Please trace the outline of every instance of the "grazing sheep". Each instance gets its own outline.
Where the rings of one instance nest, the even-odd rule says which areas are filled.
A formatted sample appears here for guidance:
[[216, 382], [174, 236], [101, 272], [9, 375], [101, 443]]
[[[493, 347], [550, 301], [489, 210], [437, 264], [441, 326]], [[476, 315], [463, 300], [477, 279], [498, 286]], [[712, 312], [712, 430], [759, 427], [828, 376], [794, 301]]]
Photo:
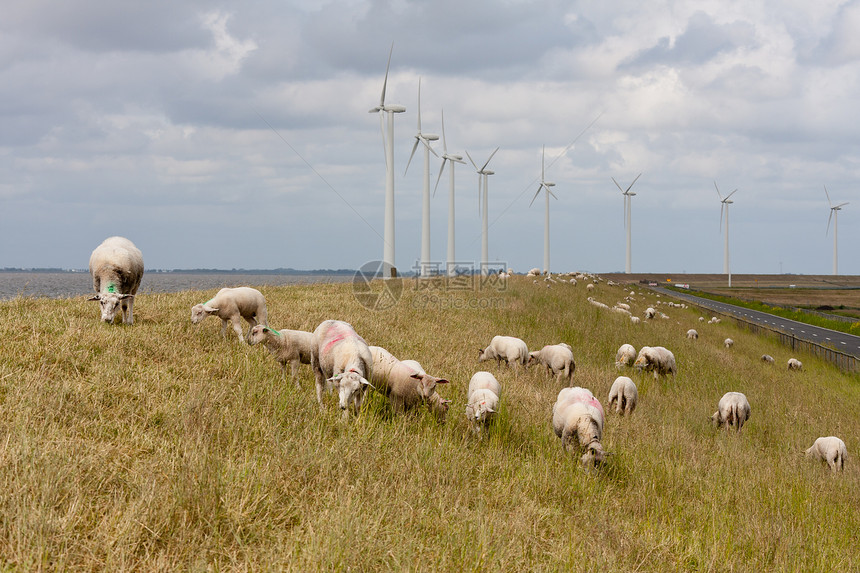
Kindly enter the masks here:
[[[439, 423], [444, 423], [452, 400], [442, 398], [435, 389], [426, 400], [428, 407]], [[400, 361], [404, 364], [413, 368], [423, 376], [427, 373], [418, 361], [410, 359]], [[440, 380], [436, 383], [449, 382], [446, 380]], [[507, 273], [513, 274], [512, 268]]]
[[674, 356], [672, 352], [663, 347], [646, 347], [641, 348], [634, 365], [637, 370], [653, 371], [655, 380], [658, 378], [658, 375], [666, 376], [670, 373], [675, 376], [677, 370]]
[[833, 472], [844, 471], [844, 463], [847, 456], [847, 449], [844, 442], [840, 438], [833, 436], [828, 437], [819, 437], [809, 449], [805, 450], [805, 454], [808, 459], [821, 461], [828, 464]]
[[701, 316], [697, 319], [701, 322], [704, 322], [705, 321], [704, 317], [701, 317]]
[[589, 291], [589, 292], [594, 290], [595, 289], [595, 285], [592, 283], [590, 283], [586, 285], [586, 290]]
[[518, 338], [510, 336], [494, 336], [491, 341], [490, 345], [483, 349], [478, 349], [478, 362], [495, 359], [499, 368], [503, 359], [509, 367], [513, 363], [515, 366], [519, 364], [525, 365], [529, 356], [529, 352], [525, 342]]
[[575, 370], [575, 363], [573, 353], [569, 345], [565, 344], [558, 344], [554, 345], [546, 345], [541, 350], [531, 352], [526, 366], [531, 366], [539, 363], [545, 366], [547, 374], [551, 376], [555, 375], [558, 382], [566, 379], [567, 385], [571, 384], [573, 375]]
[[313, 351], [315, 346], [315, 339], [313, 333], [304, 331], [284, 329], [279, 331], [263, 325], [256, 325], [251, 328], [248, 338], [248, 343], [252, 345], [263, 342], [274, 357], [281, 365], [282, 369], [285, 375], [288, 362], [291, 366], [291, 377], [298, 388], [300, 386], [297, 374], [299, 364], [311, 364]]
[[635, 316], [631, 316], [630, 319], [633, 324], [639, 324], [641, 321], [639, 317]]
[[412, 361], [417, 367], [399, 360], [384, 348], [376, 346], [369, 346], [373, 362], [371, 380], [376, 390], [387, 396], [394, 410], [400, 412], [406, 411], [422, 404], [427, 403], [429, 409], [433, 410], [427, 401], [436, 391], [436, 384], [447, 383], [448, 380], [435, 377], [427, 374], [416, 361]]
[[251, 329], [258, 324], [267, 325], [267, 312], [265, 299], [261, 292], [251, 287], [238, 287], [234, 288], [221, 288], [215, 297], [204, 303], [194, 305], [191, 310], [191, 322], [196, 325], [210, 315], [214, 315], [222, 319], [222, 337], [226, 338], [227, 323], [230, 322], [240, 341], [244, 341], [240, 318], [244, 318], [249, 324], [249, 335]]
[[366, 379], [371, 376], [373, 360], [369, 347], [363, 338], [359, 336], [349, 323], [337, 320], [325, 320], [313, 331], [316, 343], [312, 359], [312, 367], [314, 371], [317, 399], [322, 409], [323, 390], [337, 388], [339, 396], [339, 405], [345, 419], [348, 415], [348, 409], [351, 403], [356, 413], [360, 411], [363, 398], [367, 389], [372, 384]]
[[631, 309], [630, 305], [625, 303], [619, 302], [617, 302], [615, 306], [619, 308], [623, 309], [627, 311], [630, 311]]
[[647, 319], [653, 319], [656, 314], [656, 310], [652, 307], [648, 307], [645, 311], [644, 316]]
[[601, 442], [604, 420], [604, 412], [600, 403], [589, 390], [579, 387], [561, 389], [553, 408], [553, 428], [556, 435], [561, 439], [562, 447], [570, 453], [579, 452], [584, 452], [580, 459], [584, 465], [595, 465], [603, 462], [609, 453], [604, 451]]
[[686, 333], [686, 335], [687, 339], [696, 340], [698, 339], [698, 332], [694, 329], [689, 329]]
[[712, 422], [720, 429], [724, 424], [728, 431], [730, 425], [734, 425], [737, 432], [740, 432], [745, 422], [749, 419], [750, 413], [750, 405], [745, 395], [738, 392], [728, 392], [723, 395], [718, 404], [718, 409], [711, 417]]
[[608, 399], [608, 406], [611, 408], [614, 402], [616, 406], [616, 413], [620, 415], [628, 414], [632, 414], [638, 402], [638, 391], [636, 385], [629, 377], [624, 376], [620, 376], [616, 378], [611, 387]]
[[802, 371], [802, 367], [802, 362], [794, 358], [790, 358], [787, 363], [788, 370]]
[[123, 237], [115, 236], [106, 239], [93, 251], [89, 260], [89, 271], [93, 279], [93, 287], [97, 294], [87, 300], [100, 302], [101, 320], [110, 323], [114, 321], [118, 307], [122, 312], [122, 323], [133, 325], [133, 302], [144, 272], [144, 264], [141, 251], [129, 240]]
[[467, 394], [466, 417], [470, 422], [475, 433], [479, 432], [482, 426], [486, 426], [492, 421], [494, 414], [498, 411], [501, 392], [501, 387], [498, 381], [490, 372], [480, 371], [474, 374], [470, 380]]
[[765, 354], [761, 356], [761, 361], [767, 363], [772, 364], [776, 361], [774, 359], [771, 355]]
[[724, 341], [725, 348], [730, 348], [733, 346], [734, 342], [731, 338], [726, 338]]
[[620, 369], [624, 366], [632, 366], [637, 355], [634, 347], [629, 344], [622, 344], [616, 353], [615, 362], [616, 369]]

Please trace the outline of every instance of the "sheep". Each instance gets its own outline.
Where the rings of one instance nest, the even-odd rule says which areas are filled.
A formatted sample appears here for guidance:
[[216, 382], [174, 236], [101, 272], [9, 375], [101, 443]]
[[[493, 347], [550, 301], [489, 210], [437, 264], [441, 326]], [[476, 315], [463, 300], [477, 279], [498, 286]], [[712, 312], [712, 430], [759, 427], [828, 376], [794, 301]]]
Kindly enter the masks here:
[[750, 413], [750, 405], [746, 396], [739, 392], [728, 392], [723, 395], [718, 404], [718, 410], [710, 417], [713, 424], [720, 429], [724, 424], [728, 431], [730, 425], [734, 425], [737, 432], [740, 432], [745, 422], [749, 419]]
[[594, 290], [595, 289], [595, 285], [592, 283], [590, 283], [586, 285], [586, 290], [590, 292]]
[[770, 355], [769, 354], [765, 354], [761, 356], [761, 361], [769, 364], [773, 364], [775, 362], [774, 358]]
[[640, 324], [641, 321], [639, 317], [635, 316], [631, 316], [630, 319], [632, 324]]
[[436, 384], [448, 383], [448, 380], [428, 375], [418, 363], [412, 360], [410, 364], [399, 360], [384, 348], [376, 346], [369, 346], [373, 364], [371, 374], [371, 380], [376, 390], [386, 395], [395, 411], [403, 412], [426, 402], [429, 409], [439, 417], [440, 412], [435, 412], [433, 408], [428, 401], [432, 395], [436, 393]]
[[[447, 415], [451, 400], [443, 398], [434, 390], [426, 400], [428, 407], [439, 423], [444, 423]], [[400, 361], [404, 364], [413, 368], [422, 375], [426, 375], [426, 372], [417, 360], [407, 359]], [[437, 383], [448, 382], [446, 379], [442, 381], [437, 381]], [[509, 274], [513, 274], [512, 269], [509, 269]]]
[[827, 463], [833, 473], [844, 470], [844, 463], [847, 456], [847, 449], [845, 443], [840, 438], [833, 436], [817, 438], [812, 446], [805, 451], [805, 454], [808, 459], [821, 461], [823, 463]]
[[531, 268], [526, 275], [528, 277], [535, 277], [540, 275], [541, 273], [540, 269], [536, 268]]
[[645, 311], [644, 316], [647, 319], [652, 319], [654, 318], [656, 314], [656, 310], [652, 307], [648, 307]]
[[134, 298], [141, 282], [144, 271], [144, 264], [141, 251], [129, 240], [123, 237], [115, 236], [106, 239], [92, 251], [89, 261], [89, 271], [93, 279], [93, 287], [97, 294], [87, 300], [100, 302], [101, 320], [113, 324], [118, 308], [121, 308], [123, 324], [133, 324], [133, 308]]
[[615, 306], [622, 309], [627, 310], [625, 311], [630, 311], [631, 308], [629, 304], [624, 303], [620, 302], [617, 302]]
[[616, 369], [620, 370], [622, 366], [632, 366], [637, 356], [635, 348], [629, 344], [622, 344], [616, 353], [615, 362]]
[[291, 366], [291, 377], [294, 381], [296, 386], [300, 386], [297, 374], [299, 364], [311, 364], [315, 341], [313, 333], [304, 331], [287, 329], [277, 330], [258, 324], [251, 328], [248, 338], [248, 344], [253, 345], [263, 342], [274, 357], [281, 365], [282, 369], [285, 375], [288, 362]]
[[726, 338], [724, 341], [725, 348], [730, 348], [733, 346], [734, 342], [731, 338]]
[[629, 377], [623, 376], [618, 376], [612, 384], [608, 398], [608, 406], [611, 408], [614, 402], [616, 406], [616, 413], [619, 415], [632, 414], [638, 402], [638, 391], [636, 385]]
[[312, 356], [312, 366], [315, 376], [316, 394], [321, 410], [323, 406], [323, 390], [337, 388], [339, 396], [339, 406], [344, 418], [348, 418], [348, 409], [351, 403], [357, 415], [360, 410], [364, 394], [373, 385], [366, 379], [371, 376], [373, 361], [370, 349], [365, 341], [348, 322], [336, 320], [325, 320], [314, 330], [315, 346]]
[[587, 300], [589, 303], [599, 308], [605, 309], [609, 309], [608, 305], [599, 301], [597, 301], [592, 297], [588, 297]]
[[677, 370], [674, 356], [672, 352], [663, 347], [646, 347], [641, 348], [634, 365], [637, 370], [653, 371], [655, 380], [657, 379], [659, 375], [665, 376], [670, 373], [675, 376]]
[[801, 371], [803, 367], [802, 362], [794, 358], [790, 358], [787, 363], [788, 370]]
[[237, 335], [240, 342], [244, 341], [243, 332], [240, 322], [240, 317], [245, 319], [249, 326], [249, 335], [251, 329], [258, 324], [267, 325], [267, 312], [265, 299], [261, 292], [251, 287], [238, 287], [234, 288], [222, 288], [213, 298], [206, 302], [194, 305], [191, 309], [191, 322], [196, 325], [210, 315], [214, 315], [222, 319], [221, 335], [226, 339], [226, 331], [228, 322], [232, 323], [233, 328]]
[[565, 378], [567, 385], [571, 384], [573, 375], [576, 367], [572, 350], [568, 344], [557, 344], [555, 345], [546, 345], [541, 350], [531, 352], [527, 362], [527, 366], [540, 363], [544, 365], [548, 375], [555, 375], [559, 383]]
[[556, 435], [561, 438], [562, 448], [571, 453], [585, 451], [580, 459], [584, 465], [596, 465], [604, 461], [609, 452], [604, 451], [601, 442], [604, 420], [604, 412], [600, 403], [589, 390], [579, 387], [561, 389], [553, 408], [553, 428]]
[[696, 340], [698, 339], [698, 332], [694, 329], [689, 329], [686, 333], [686, 335], [687, 339]]
[[492, 420], [499, 407], [501, 392], [501, 386], [497, 380], [490, 372], [480, 371], [474, 374], [470, 380], [467, 395], [467, 404], [465, 410], [466, 417], [470, 422], [474, 432], [478, 433], [483, 426], [487, 426]]
[[529, 357], [529, 352], [526, 343], [518, 338], [510, 336], [497, 336], [492, 337], [490, 345], [482, 349], [478, 348], [478, 362], [495, 359], [499, 367], [503, 359], [509, 367], [512, 363], [516, 366], [519, 364], [525, 365]]
[[705, 321], [704, 317], [699, 316], [701, 317], [698, 318], [699, 322], [703, 322]]

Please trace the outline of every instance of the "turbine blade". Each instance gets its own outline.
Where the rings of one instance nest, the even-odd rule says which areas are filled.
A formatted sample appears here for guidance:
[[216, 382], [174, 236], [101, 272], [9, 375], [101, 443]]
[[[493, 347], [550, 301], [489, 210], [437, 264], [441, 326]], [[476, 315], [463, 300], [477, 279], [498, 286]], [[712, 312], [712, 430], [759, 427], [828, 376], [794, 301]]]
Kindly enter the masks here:
[[829, 218], [828, 216], [828, 221], [826, 230], [825, 235], [826, 237], [829, 233], [829, 229], [830, 223], [832, 219], [834, 211], [831, 207], [830, 214]]
[[[435, 194], [439, 184], [444, 168], [446, 164], [446, 161], [448, 161], [447, 157], [443, 157], [436, 184], [434, 188], [433, 197], [435, 197]], [[451, 168], [452, 170], [453, 168], [453, 164]]]
[[734, 190], [725, 197], [724, 201], [726, 201], [738, 190], [737, 188]]
[[717, 191], [719, 197], [722, 202], [723, 197], [722, 197], [721, 193], [720, 193], [715, 180], [714, 181], [715, 188]]
[[826, 188], [826, 184], [824, 187], [824, 188], [828, 201], [829, 204], [832, 208], [832, 202], [829, 196], [829, 194]]
[[625, 193], [629, 192], [632, 187], [638, 179], [642, 174], [641, 172], [633, 181], [630, 185], [625, 192]]
[[543, 182], [545, 178], [545, 144], [542, 148], [542, 154], [541, 175], [541, 181]]
[[540, 185], [529, 205], [530, 208], [538, 196], [540, 192], [543, 188], [542, 184], [541, 186]]
[[394, 43], [392, 42], [385, 75], [380, 101], [380, 108], [384, 106], [385, 97], [387, 85], [387, 81], [389, 73], [390, 63], [392, 57], [393, 51], [393, 47]]
[[432, 154], [438, 158], [439, 156], [435, 151], [430, 145], [429, 140], [423, 137], [420, 138], [422, 142]]
[[442, 109], [441, 119], [442, 125], [442, 134], [443, 148], [443, 152], [446, 156], [447, 154], [447, 147], [445, 134], [444, 121], [444, 109]]
[[465, 152], [470, 161], [478, 173], [480, 171], [468, 152], [467, 149]]
[[557, 196], [548, 188], [546, 188], [546, 189], [550, 196], [551, 196], [557, 200], [558, 200]]
[[839, 209], [844, 206], [849, 204], [849, 202], [844, 202], [835, 206], [836, 209]]
[[614, 178], [615, 177], [611, 177], [612, 180], [616, 185], [621, 192], [624, 193], [624, 191], [618, 183]]
[[487, 166], [495, 154], [499, 149], [499, 147], [497, 147], [491, 154], [488, 159], [484, 165], [481, 169], [482, 172]]
[[406, 168], [404, 172], [404, 176], [405, 176], [408, 170], [408, 168], [414, 155], [420, 140], [420, 138], [416, 136], [415, 138], [415, 142], [412, 149]]

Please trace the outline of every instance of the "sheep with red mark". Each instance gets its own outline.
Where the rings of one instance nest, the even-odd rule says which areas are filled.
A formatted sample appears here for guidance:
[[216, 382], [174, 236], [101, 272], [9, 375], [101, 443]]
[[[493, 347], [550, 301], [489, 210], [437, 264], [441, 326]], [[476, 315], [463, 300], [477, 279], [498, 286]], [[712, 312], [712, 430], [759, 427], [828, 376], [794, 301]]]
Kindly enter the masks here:
[[338, 389], [339, 405], [344, 418], [348, 417], [348, 409], [352, 404], [355, 414], [359, 413], [365, 393], [372, 386], [368, 379], [372, 374], [373, 358], [366, 342], [349, 323], [337, 320], [324, 320], [314, 331], [315, 345], [312, 361], [312, 367], [315, 375], [316, 393], [319, 405], [323, 408], [323, 390]]
[[581, 460], [583, 464], [587, 466], [602, 463], [609, 454], [603, 448], [601, 442], [604, 423], [604, 412], [601, 404], [588, 389], [578, 387], [561, 389], [553, 408], [553, 428], [556, 435], [561, 438], [562, 448], [571, 453], [582, 453]]

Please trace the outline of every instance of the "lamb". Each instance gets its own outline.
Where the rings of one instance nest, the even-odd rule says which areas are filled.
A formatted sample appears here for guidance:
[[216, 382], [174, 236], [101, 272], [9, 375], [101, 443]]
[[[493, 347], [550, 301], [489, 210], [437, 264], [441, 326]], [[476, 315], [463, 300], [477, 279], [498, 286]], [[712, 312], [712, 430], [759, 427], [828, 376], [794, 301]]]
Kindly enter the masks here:
[[638, 370], [653, 371], [655, 380], [658, 378], [658, 375], [666, 376], [670, 373], [675, 376], [677, 370], [674, 356], [672, 352], [663, 347], [646, 347], [641, 348], [633, 366]]
[[529, 357], [529, 352], [525, 342], [518, 338], [510, 336], [494, 336], [491, 341], [490, 345], [483, 349], [478, 349], [478, 362], [495, 359], [499, 367], [503, 359], [509, 367], [513, 363], [515, 366], [519, 364], [525, 365]]
[[573, 375], [575, 370], [575, 363], [573, 353], [569, 345], [565, 344], [558, 344], [554, 345], [546, 345], [541, 350], [531, 352], [527, 362], [527, 366], [540, 363], [544, 365], [548, 375], [555, 375], [558, 382], [566, 379], [567, 385], [571, 384]]
[[337, 388], [339, 395], [339, 405], [344, 418], [348, 417], [348, 409], [351, 404], [357, 414], [360, 410], [363, 398], [367, 389], [373, 385], [366, 379], [371, 376], [373, 361], [370, 349], [365, 341], [348, 322], [336, 320], [325, 320], [314, 330], [315, 348], [312, 357], [312, 366], [315, 375], [316, 395], [322, 409], [323, 390]]
[[808, 459], [820, 461], [829, 465], [832, 472], [843, 471], [845, 459], [847, 456], [847, 449], [844, 442], [840, 438], [833, 436], [827, 437], [819, 437], [809, 449], [805, 450], [805, 454]]
[[629, 377], [624, 376], [620, 376], [616, 378], [611, 387], [608, 399], [608, 406], [611, 408], [614, 402], [616, 406], [616, 413], [619, 415], [632, 414], [638, 402], [638, 391], [636, 385]]
[[417, 362], [413, 361], [409, 364], [399, 360], [384, 348], [376, 346], [369, 347], [373, 362], [371, 381], [376, 389], [386, 395], [395, 411], [402, 412], [426, 403], [439, 420], [440, 414], [443, 422], [447, 408], [442, 408], [444, 404], [441, 397], [433, 400], [437, 405], [435, 410], [429, 401], [436, 392], [436, 384], [448, 383], [448, 380], [435, 377], [427, 374]]
[[553, 407], [553, 428], [556, 435], [561, 439], [562, 447], [569, 452], [584, 452], [580, 459], [584, 465], [595, 465], [603, 462], [609, 453], [604, 451], [601, 442], [604, 420], [604, 412], [600, 403], [589, 390], [579, 387], [565, 388], [560, 391], [556, 402]]
[[249, 323], [249, 335], [251, 329], [258, 324], [267, 325], [267, 312], [265, 299], [261, 292], [251, 287], [221, 288], [216, 296], [204, 303], [194, 305], [191, 310], [191, 323], [196, 324], [202, 322], [208, 315], [214, 315], [222, 319], [221, 335], [226, 339], [226, 331], [228, 322], [232, 323], [233, 328], [237, 335], [240, 342], [244, 342], [243, 331], [240, 322], [240, 317]]
[[101, 320], [113, 324], [118, 308], [122, 310], [122, 323], [133, 325], [133, 308], [134, 298], [141, 282], [144, 271], [144, 264], [141, 251], [129, 240], [123, 237], [115, 236], [106, 239], [93, 251], [89, 260], [89, 271], [93, 279], [93, 287], [97, 294], [87, 300], [100, 302]]
[[794, 358], [790, 358], [787, 363], [788, 370], [802, 371], [802, 367], [802, 362]]
[[616, 353], [615, 362], [616, 369], [620, 370], [622, 366], [632, 366], [637, 356], [635, 348], [629, 344], [622, 344]]
[[689, 339], [693, 340], [697, 340], [699, 335], [698, 336], [698, 332], [694, 329], [689, 329], [686, 333], [686, 337]]
[[740, 432], [745, 422], [749, 419], [750, 413], [750, 405], [745, 395], [738, 392], [728, 392], [723, 395], [718, 404], [718, 409], [711, 417], [712, 422], [720, 429], [724, 424], [728, 431], [730, 425], [734, 425], [737, 432]]
[[467, 394], [466, 417], [470, 422], [475, 433], [479, 432], [482, 427], [486, 426], [491, 422], [499, 408], [501, 389], [499, 382], [490, 372], [480, 371], [474, 374], [470, 380]]
[[256, 325], [251, 328], [248, 338], [248, 343], [252, 345], [263, 342], [270, 352], [281, 365], [282, 369], [285, 375], [288, 362], [291, 366], [291, 377], [298, 388], [300, 386], [297, 374], [299, 364], [311, 364], [315, 343], [314, 333], [304, 331], [285, 329], [279, 331], [263, 325]]
[[726, 338], [724, 341], [725, 348], [730, 348], [733, 346], [734, 342], [731, 338]]
[[763, 354], [761, 358], [761, 361], [767, 363], [772, 364], [774, 363], [774, 359], [771, 355], [767, 354]]

